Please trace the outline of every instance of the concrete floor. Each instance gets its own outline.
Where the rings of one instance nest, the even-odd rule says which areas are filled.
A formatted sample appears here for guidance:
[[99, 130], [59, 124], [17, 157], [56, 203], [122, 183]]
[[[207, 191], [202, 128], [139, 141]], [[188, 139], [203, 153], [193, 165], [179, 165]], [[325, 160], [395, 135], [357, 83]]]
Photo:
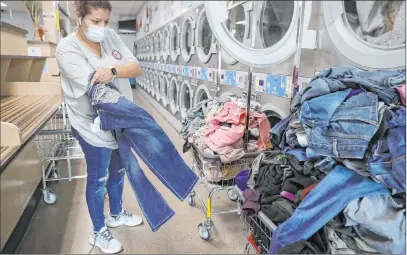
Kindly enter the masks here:
[[[120, 240], [124, 247], [124, 253], [155, 254], [196, 254], [200, 253], [211, 254], [242, 254], [247, 241], [243, 225], [236, 213], [213, 216], [214, 226], [212, 240], [208, 242], [201, 239], [198, 234], [197, 225], [205, 220], [205, 214], [199, 204], [192, 208], [185, 202], [180, 202], [148, 169], [143, 163], [139, 160], [148, 177], [162, 194], [176, 213], [174, 217], [157, 232], [153, 233], [147, 223], [141, 226], [132, 228], [124, 227], [112, 229], [112, 233]], [[17, 252], [27, 254], [35, 253], [39, 254], [44, 253], [84, 254], [89, 252], [91, 248], [88, 239], [92, 226], [85, 199], [85, 188], [86, 182], [83, 178], [79, 180], [67, 181], [51, 184], [52, 189], [57, 192], [59, 197], [56, 205], [47, 205], [42, 200], [39, 206], [24, 239]], [[134, 90], [134, 98], [136, 102], [150, 112], [176, 146], [187, 163], [191, 164], [190, 154], [182, 154], [182, 148], [183, 140], [175, 129], [144, 99]], [[142, 214], [134, 194], [126, 179], [123, 198], [125, 209], [130, 212]], [[214, 195], [213, 209], [235, 208], [235, 204], [228, 199], [225, 193], [221, 192]], [[82, 159], [73, 163], [75, 174], [85, 172], [87, 166]], [[205, 199], [209, 190], [201, 184], [197, 190]], [[66, 169], [62, 163], [60, 169], [62, 176]], [[108, 202], [105, 198], [105, 212], [108, 212]], [[100, 253], [99, 249], [95, 248], [92, 253]]]

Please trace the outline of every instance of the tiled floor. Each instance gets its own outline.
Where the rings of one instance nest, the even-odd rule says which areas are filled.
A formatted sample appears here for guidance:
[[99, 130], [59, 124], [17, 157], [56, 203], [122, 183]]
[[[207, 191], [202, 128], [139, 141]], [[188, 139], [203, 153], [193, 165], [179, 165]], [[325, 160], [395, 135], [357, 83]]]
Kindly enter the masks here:
[[[197, 225], [205, 220], [205, 215], [198, 203], [193, 209], [186, 202], [182, 203], [151, 173], [146, 166], [142, 164], [149, 178], [166, 199], [176, 213], [174, 218], [157, 232], [153, 233], [147, 223], [139, 227], [131, 228], [121, 227], [111, 231], [124, 245], [124, 253], [157, 254], [195, 254], [199, 253], [212, 254], [242, 254], [246, 243], [243, 225], [236, 213], [213, 216], [215, 226], [212, 240], [208, 242], [202, 240], [199, 236], [197, 230]], [[91, 247], [87, 240], [92, 227], [88, 213], [85, 198], [85, 179], [68, 182], [64, 181], [52, 184], [52, 188], [58, 193], [59, 197], [55, 205], [47, 205], [42, 201], [39, 206], [25, 237], [19, 248], [18, 253], [48, 253], [81, 254], [88, 253]], [[181, 152], [182, 148], [182, 139], [178, 134], [159, 113], [134, 90], [135, 101], [149, 111]], [[124, 204], [127, 211], [141, 213], [131, 188], [126, 179], [124, 195]], [[213, 208], [222, 208], [233, 207], [236, 205], [230, 201], [224, 193], [217, 193], [214, 197]], [[86, 168], [85, 162], [81, 160], [74, 163], [75, 172], [84, 172]], [[205, 197], [208, 192], [205, 186], [199, 186], [198, 191]], [[184, 158], [189, 165], [191, 160], [188, 154], [182, 154]], [[95, 248], [92, 253], [100, 253], [99, 249]], [[108, 210], [108, 204], [106, 199], [106, 213]], [[62, 164], [61, 175], [65, 169]]]

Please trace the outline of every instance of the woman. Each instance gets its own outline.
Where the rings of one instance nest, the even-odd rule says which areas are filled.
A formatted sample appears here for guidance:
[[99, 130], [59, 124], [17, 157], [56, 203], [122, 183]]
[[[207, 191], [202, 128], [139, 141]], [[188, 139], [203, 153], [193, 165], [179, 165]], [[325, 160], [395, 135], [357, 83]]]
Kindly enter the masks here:
[[[122, 251], [122, 246], [118, 240], [114, 238], [107, 227], [128, 226], [136, 226], [142, 223], [142, 217], [126, 212], [122, 206], [122, 200], [124, 177], [124, 173], [118, 150], [118, 146], [112, 132], [102, 131], [93, 125], [92, 116], [92, 107], [86, 94], [89, 75], [94, 72], [93, 83], [108, 83], [112, 81], [121, 93], [129, 100], [133, 100], [132, 92], [128, 78], [138, 77], [142, 71], [140, 64], [114, 31], [107, 27], [112, 7], [109, 1], [74, 1], [79, 21], [79, 25], [77, 30], [62, 40], [58, 45], [56, 54], [61, 73], [61, 83], [73, 134], [78, 140], [84, 152], [87, 166], [87, 174], [86, 199], [93, 226], [93, 232], [90, 237], [90, 241], [94, 246], [98, 247], [105, 253], [116, 253]], [[105, 185], [109, 196], [110, 213], [106, 220], [103, 213], [104, 207], [104, 191]]]

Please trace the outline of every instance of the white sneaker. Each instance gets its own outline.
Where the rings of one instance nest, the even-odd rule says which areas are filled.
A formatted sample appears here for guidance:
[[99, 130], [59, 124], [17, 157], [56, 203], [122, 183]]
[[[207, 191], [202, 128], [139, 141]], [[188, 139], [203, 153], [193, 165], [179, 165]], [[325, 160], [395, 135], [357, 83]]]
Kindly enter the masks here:
[[107, 226], [112, 228], [125, 225], [126, 226], [134, 227], [142, 224], [143, 220], [140, 216], [123, 211], [120, 215], [114, 216], [109, 215], [107, 218], [106, 223]]
[[97, 247], [104, 253], [111, 254], [115, 254], [120, 252], [124, 249], [123, 248], [121, 244], [118, 240], [114, 238], [110, 231], [107, 227], [103, 227], [100, 231], [96, 233], [94, 231], [92, 234], [89, 238], [89, 241], [93, 247]]

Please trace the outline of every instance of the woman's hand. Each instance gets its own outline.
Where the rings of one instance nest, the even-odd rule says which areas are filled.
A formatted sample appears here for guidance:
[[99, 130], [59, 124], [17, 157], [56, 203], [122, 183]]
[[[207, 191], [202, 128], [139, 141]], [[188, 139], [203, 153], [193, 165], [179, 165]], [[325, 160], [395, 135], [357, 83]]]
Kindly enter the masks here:
[[96, 71], [91, 82], [91, 85], [93, 85], [96, 83], [107, 84], [112, 81], [113, 75], [110, 67], [98, 67]]

